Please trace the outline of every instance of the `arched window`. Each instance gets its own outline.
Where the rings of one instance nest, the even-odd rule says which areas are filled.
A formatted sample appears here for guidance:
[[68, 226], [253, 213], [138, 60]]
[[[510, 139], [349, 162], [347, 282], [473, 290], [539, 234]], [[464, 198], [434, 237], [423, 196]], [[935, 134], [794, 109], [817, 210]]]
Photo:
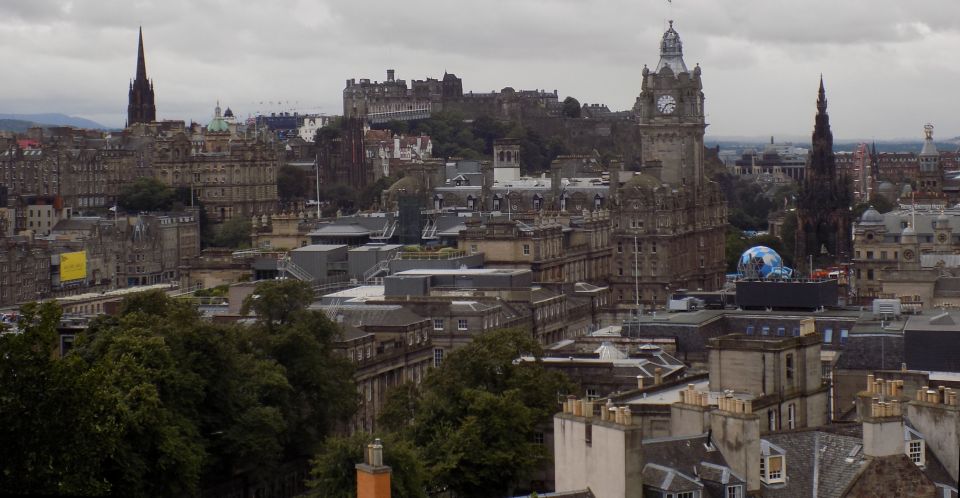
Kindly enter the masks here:
[[500, 162], [504, 162], [505, 154], [503, 150], [502, 149], [499, 153], [499, 160]]
[[534, 196], [533, 201], [533, 211], [537, 211], [541, 210], [542, 206], [542, 198], [539, 194]]
[[471, 195], [467, 197], [467, 207], [470, 209], [475, 209], [475, 201], [474, 197]]
[[492, 208], [493, 211], [500, 211], [501, 209], [501, 205], [502, 199], [499, 195], [495, 195], [493, 199], [493, 203]]
[[512, 155], [511, 151], [506, 151], [506, 162], [512, 162]]
[[600, 209], [602, 206], [603, 198], [598, 193], [595, 197], [594, 202], [595, 209]]

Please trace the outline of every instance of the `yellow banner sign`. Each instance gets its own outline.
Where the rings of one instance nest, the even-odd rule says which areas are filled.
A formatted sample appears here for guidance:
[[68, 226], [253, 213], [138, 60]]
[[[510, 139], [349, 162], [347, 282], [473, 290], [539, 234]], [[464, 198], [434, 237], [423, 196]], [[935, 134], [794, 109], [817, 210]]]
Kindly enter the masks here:
[[86, 279], [86, 255], [85, 251], [78, 252], [62, 253], [60, 256], [60, 278], [61, 282], [82, 279]]

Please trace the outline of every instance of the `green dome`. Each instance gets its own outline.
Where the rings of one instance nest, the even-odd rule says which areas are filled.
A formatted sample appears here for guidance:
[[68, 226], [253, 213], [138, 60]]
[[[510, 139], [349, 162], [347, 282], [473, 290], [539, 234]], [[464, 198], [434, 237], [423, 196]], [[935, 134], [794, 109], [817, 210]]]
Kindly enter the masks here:
[[206, 130], [209, 132], [229, 132], [229, 125], [226, 121], [221, 114], [221, 109], [218, 101], [215, 109], [215, 113], [214, 117], [208, 125]]

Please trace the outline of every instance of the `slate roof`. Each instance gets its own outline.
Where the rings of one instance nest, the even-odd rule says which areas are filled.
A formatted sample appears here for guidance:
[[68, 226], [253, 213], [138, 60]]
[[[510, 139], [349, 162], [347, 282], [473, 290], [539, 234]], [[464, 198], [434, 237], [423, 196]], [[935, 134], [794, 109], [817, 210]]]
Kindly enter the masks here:
[[399, 305], [384, 305], [380, 306], [348, 307], [341, 307], [337, 312], [344, 315], [344, 321], [360, 326], [404, 326], [423, 322], [425, 318]]
[[820, 498], [840, 498], [842, 494], [858, 475], [864, 464], [862, 448], [862, 437], [817, 430], [805, 430], [772, 434], [768, 434], [764, 439], [784, 449], [785, 455], [786, 483], [781, 485], [762, 486], [762, 496], [782, 498], [805, 498], [813, 496]]
[[858, 334], [854, 333], [850, 335], [846, 344], [836, 364], [836, 369], [855, 370], [888, 369], [898, 369], [905, 360], [903, 334], [882, 333]]
[[689, 491], [701, 489], [703, 498], [725, 498], [724, 490], [726, 485], [745, 484], [744, 480], [730, 470], [720, 451], [707, 446], [708, 438], [707, 434], [695, 436], [659, 438], [643, 441], [645, 464], [643, 471], [644, 484], [666, 491]]

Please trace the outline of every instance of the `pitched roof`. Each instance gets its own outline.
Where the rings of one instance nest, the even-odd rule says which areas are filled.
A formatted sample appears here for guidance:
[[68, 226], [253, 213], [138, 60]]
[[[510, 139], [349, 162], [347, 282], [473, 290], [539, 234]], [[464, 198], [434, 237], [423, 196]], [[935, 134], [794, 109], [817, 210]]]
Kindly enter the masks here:
[[783, 498], [797, 498], [815, 496], [822, 498], [840, 498], [859, 473], [863, 464], [862, 437], [839, 433], [813, 430], [768, 434], [765, 439], [783, 449], [785, 453], [786, 484], [763, 488], [763, 496]]
[[902, 334], [883, 334], [851, 334], [836, 364], [836, 369], [858, 370], [899, 368], [905, 360], [904, 351], [904, 342]]

